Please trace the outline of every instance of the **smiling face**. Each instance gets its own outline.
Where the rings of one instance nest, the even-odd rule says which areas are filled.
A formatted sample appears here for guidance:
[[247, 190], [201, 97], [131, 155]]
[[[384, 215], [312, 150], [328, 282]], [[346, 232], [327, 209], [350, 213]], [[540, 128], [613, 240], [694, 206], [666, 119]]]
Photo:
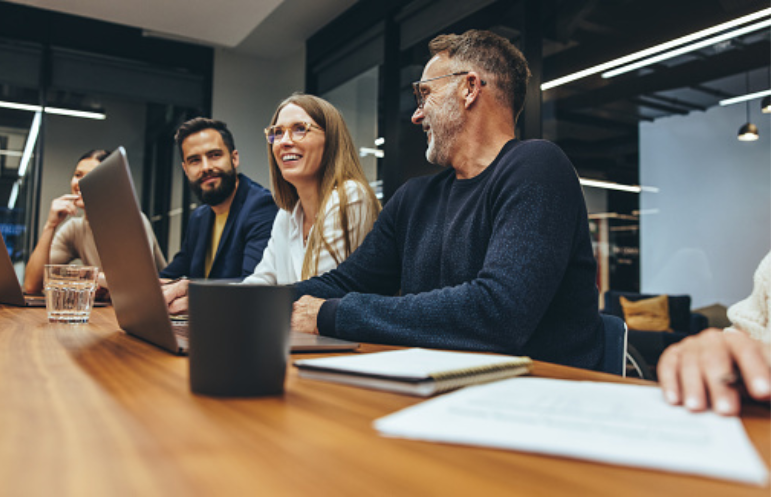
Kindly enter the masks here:
[[[462, 78], [449, 77], [427, 82], [420, 85], [424, 101], [423, 107], [416, 110], [412, 117], [412, 122], [421, 126], [426, 134], [428, 143], [426, 154], [428, 162], [443, 166], [451, 166], [452, 148], [458, 142], [457, 138], [464, 124], [464, 116], [461, 110], [461, 104], [455, 93]], [[421, 78], [422, 81], [447, 75], [453, 72], [446, 57], [440, 54], [433, 57], [426, 66]]]
[[193, 190], [201, 201], [209, 205], [218, 205], [230, 197], [237, 185], [236, 169], [239, 163], [237, 150], [230, 152], [218, 131], [214, 129], [204, 129], [185, 138], [181, 145], [183, 157], [183, 167]]
[[284, 179], [296, 187], [301, 183], [313, 182], [320, 183], [321, 179], [321, 163], [324, 152], [325, 142], [325, 133], [321, 130], [321, 126], [312, 119], [305, 110], [294, 104], [287, 104], [279, 113], [274, 125], [289, 129], [298, 122], [314, 124], [300, 141], [296, 141], [290, 132], [285, 132], [280, 140], [276, 140], [271, 146], [274, 157]]
[[[80, 195], [79, 180], [84, 177], [100, 164], [99, 160], [95, 158], [87, 158], [80, 161], [77, 165], [71, 181], [71, 190], [73, 194]], [[75, 200], [75, 205], [80, 208], [84, 208], [82, 197]]]

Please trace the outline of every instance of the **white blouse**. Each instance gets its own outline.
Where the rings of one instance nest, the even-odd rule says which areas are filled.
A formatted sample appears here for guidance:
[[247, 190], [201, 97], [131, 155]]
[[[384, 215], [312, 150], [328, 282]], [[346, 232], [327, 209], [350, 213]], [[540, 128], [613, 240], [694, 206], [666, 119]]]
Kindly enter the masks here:
[[[256, 268], [253, 274], [244, 279], [243, 284], [283, 285], [295, 283], [302, 280], [302, 268], [306, 249], [302, 229], [305, 215], [298, 202], [292, 211], [279, 210], [272, 228], [271, 237], [263, 254], [263, 258]], [[367, 216], [369, 207], [363, 189], [354, 180], [347, 180], [345, 185], [348, 201], [347, 207], [352, 237], [353, 246], [357, 247], [363, 240], [369, 230], [362, 225]], [[324, 238], [340, 257], [344, 257], [345, 251], [344, 235], [338, 214], [340, 201], [338, 192], [334, 190], [325, 206], [318, 214], [324, 216]], [[317, 276], [337, 267], [338, 263], [323, 245], [318, 260]]]
[[734, 325], [726, 330], [734, 331], [737, 329], [742, 330], [754, 338], [771, 345], [771, 252], [769, 252], [761, 262], [754, 275], [754, 286], [751, 295], [744, 300], [735, 304], [728, 309], [728, 318]]

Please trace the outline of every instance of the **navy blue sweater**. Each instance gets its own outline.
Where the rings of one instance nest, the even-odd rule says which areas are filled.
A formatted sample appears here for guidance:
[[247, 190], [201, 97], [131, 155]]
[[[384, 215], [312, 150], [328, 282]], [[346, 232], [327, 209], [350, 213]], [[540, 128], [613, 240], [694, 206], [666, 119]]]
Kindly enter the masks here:
[[403, 185], [386, 205], [374, 227], [361, 246], [335, 270], [297, 285], [298, 296], [307, 294], [326, 299], [317, 321], [320, 334], [359, 341], [396, 345], [497, 352], [596, 370], [603, 355], [603, 327], [598, 311], [596, 273], [583, 194], [573, 166], [561, 150], [549, 141], [510, 141], [486, 170], [472, 179], [458, 180], [452, 168], [433, 176], [413, 179]]

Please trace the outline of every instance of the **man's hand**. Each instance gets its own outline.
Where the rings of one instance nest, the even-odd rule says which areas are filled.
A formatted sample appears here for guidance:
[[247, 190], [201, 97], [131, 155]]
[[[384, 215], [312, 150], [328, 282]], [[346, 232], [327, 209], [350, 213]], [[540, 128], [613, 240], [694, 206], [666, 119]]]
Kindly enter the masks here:
[[189, 280], [185, 279], [179, 280], [177, 281], [161, 279], [161, 288], [170, 314], [174, 315], [181, 314], [187, 314], [188, 310], [188, 290]]
[[695, 412], [706, 410], [711, 405], [715, 412], [724, 415], [738, 415], [740, 408], [740, 398], [739, 387], [742, 382], [753, 399], [764, 401], [771, 399], [771, 346], [755, 340], [743, 332], [726, 332], [712, 328], [684, 340], [666, 349], [658, 364], [658, 376], [664, 395], [668, 402], [675, 405], [683, 404], [688, 409]]
[[325, 300], [305, 295], [293, 304], [293, 311], [291, 321], [291, 328], [295, 331], [312, 334], [319, 334], [317, 327], [317, 317], [321, 307]]
[[77, 215], [76, 201], [80, 200], [80, 196], [76, 194], [65, 194], [53, 200], [51, 206], [48, 217], [46, 222], [51, 228], [55, 228], [69, 216]]
[[109, 289], [107, 285], [106, 280], [104, 273], [100, 271], [98, 275], [97, 283], [97, 287], [95, 293], [95, 300], [105, 302], [110, 301], [110, 294]]

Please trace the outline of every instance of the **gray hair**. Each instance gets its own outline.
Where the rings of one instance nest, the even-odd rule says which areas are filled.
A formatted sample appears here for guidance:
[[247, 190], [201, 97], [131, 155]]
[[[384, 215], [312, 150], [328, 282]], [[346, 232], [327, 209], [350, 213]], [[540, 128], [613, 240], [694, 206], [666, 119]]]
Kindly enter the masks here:
[[475, 70], [479, 70], [493, 87], [497, 89], [495, 93], [500, 103], [512, 110], [515, 124], [523, 108], [528, 84], [531, 74], [526, 60], [521, 52], [507, 39], [488, 31], [478, 30], [470, 30], [460, 35], [452, 34], [440, 35], [429, 42], [429, 48], [432, 56], [442, 53], [447, 53], [453, 72], [469, 70], [469, 65]]

